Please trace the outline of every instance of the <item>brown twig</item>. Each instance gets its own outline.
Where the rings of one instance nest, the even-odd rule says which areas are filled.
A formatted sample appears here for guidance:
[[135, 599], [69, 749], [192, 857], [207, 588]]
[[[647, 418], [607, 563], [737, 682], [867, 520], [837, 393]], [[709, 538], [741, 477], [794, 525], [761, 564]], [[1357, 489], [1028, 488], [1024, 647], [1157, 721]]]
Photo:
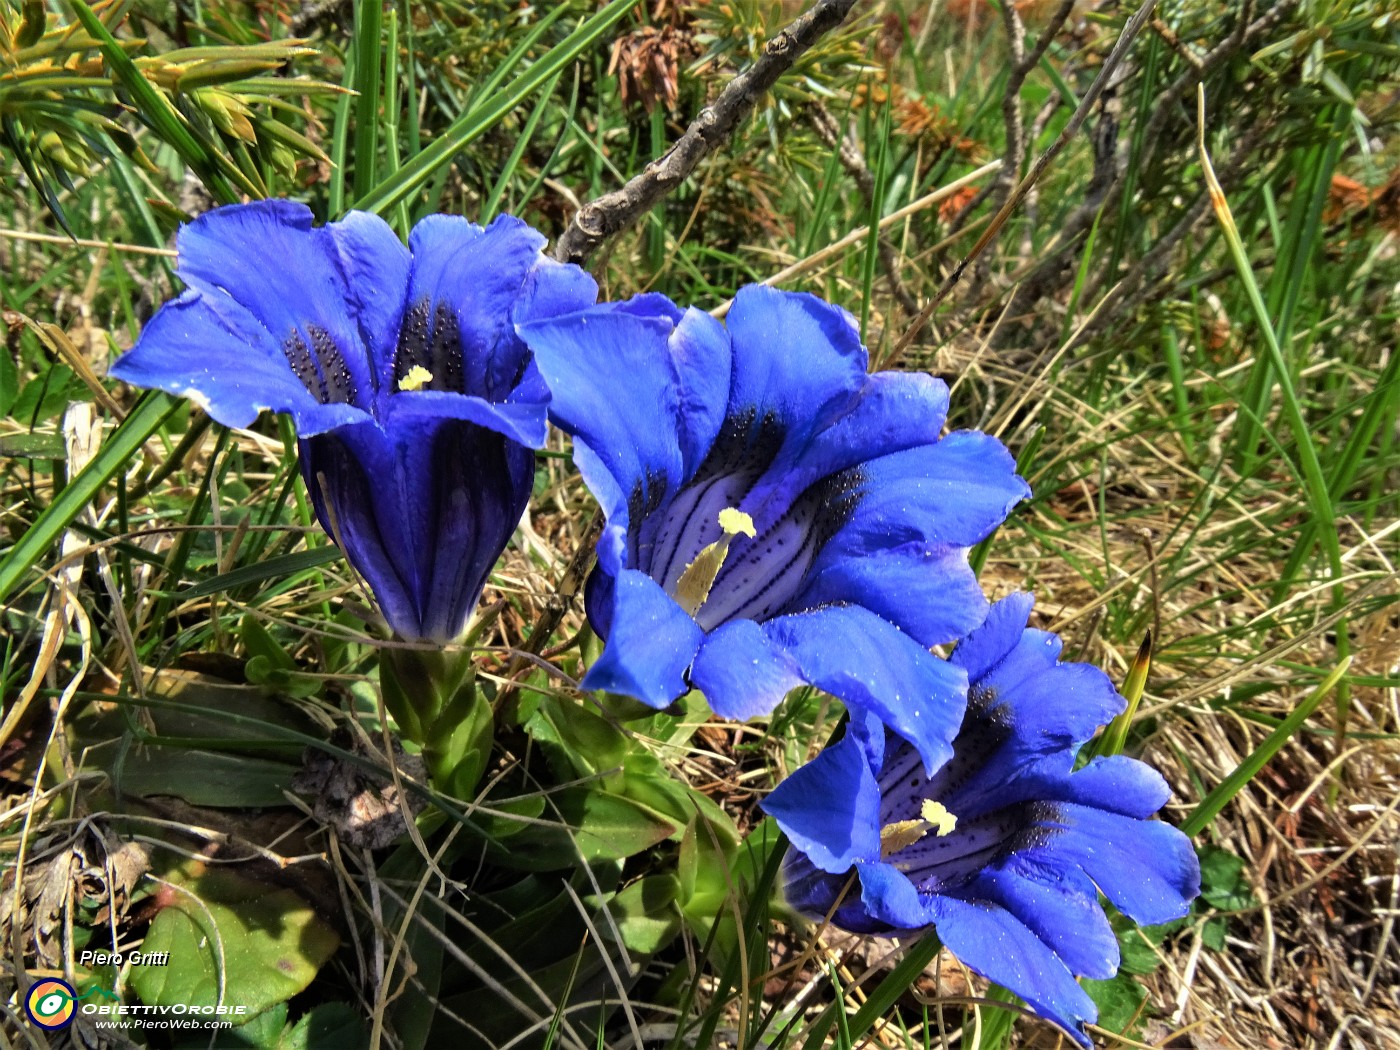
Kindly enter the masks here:
[[1158, 0], [1147, 0], [1128, 22], [1104, 61], [1099, 73], [1055, 141], [1041, 154], [999, 210], [967, 255], [957, 264], [896, 345], [894, 354], [896, 359], [913, 343], [934, 312], [958, 284], [970, 263], [975, 260], [1000, 231], [1005, 222], [1055, 158], [1078, 132], [1099, 98], [1111, 81], [1134, 40], [1154, 11]]
[[620, 188], [583, 205], [554, 247], [555, 259], [578, 264], [610, 237], [632, 225], [665, 196], [687, 178], [703, 158], [725, 143], [758, 101], [787, 70], [826, 33], [842, 24], [856, 0], [820, 0], [765, 44], [762, 56], [730, 81], [712, 103], [703, 108], [684, 133], [665, 154]]

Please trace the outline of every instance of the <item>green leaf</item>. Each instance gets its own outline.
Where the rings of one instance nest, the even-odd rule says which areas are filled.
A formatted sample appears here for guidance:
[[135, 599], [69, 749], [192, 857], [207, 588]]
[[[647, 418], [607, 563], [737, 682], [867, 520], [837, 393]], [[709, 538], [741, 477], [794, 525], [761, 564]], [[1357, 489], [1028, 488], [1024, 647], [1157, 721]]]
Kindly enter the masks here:
[[525, 731], [544, 746], [545, 752], [555, 770], [564, 779], [585, 778], [621, 768], [632, 745], [627, 736], [609, 721], [587, 709], [583, 703], [551, 695], [541, 696], [534, 711], [524, 724]]
[[1224, 911], [1240, 910], [1254, 906], [1258, 903], [1245, 873], [1246, 863], [1243, 859], [1221, 848], [1207, 845], [1198, 848], [1201, 870], [1201, 898], [1212, 907]]
[[438, 136], [435, 141], [353, 204], [353, 208], [381, 213], [422, 188], [442, 165], [449, 163], [454, 156], [493, 127], [586, 50], [604, 38], [610, 29], [633, 9], [635, 0], [613, 0], [586, 21], [529, 67], [527, 71], [480, 106], [469, 109]]
[[24, 432], [0, 435], [0, 457], [9, 458], [55, 460], [66, 460], [66, 450], [62, 436], [55, 433]]
[[184, 599], [208, 596], [271, 580], [280, 580], [334, 561], [341, 557], [341, 552], [332, 545], [292, 553], [238, 568], [210, 579], [180, 592], [180, 597]]
[[542, 819], [550, 823], [529, 825], [511, 837], [507, 846], [499, 847], [498, 861], [506, 867], [530, 871], [554, 870], [602, 860], [616, 860], [631, 856], [663, 841], [677, 832], [679, 825], [640, 803], [590, 787], [573, 786], [549, 793]]
[[617, 894], [607, 906], [628, 950], [644, 954], [652, 954], [671, 942], [681, 929], [681, 919], [677, 904], [680, 885], [675, 875], [664, 874], [644, 877], [630, 884]]
[[131, 970], [130, 985], [146, 1005], [245, 1006], [247, 1014], [229, 1016], [236, 1026], [303, 991], [340, 944], [336, 932], [295, 892], [245, 878], [225, 868], [206, 868], [201, 862], [187, 861], [170, 878], [171, 887], [162, 892], [171, 901], [155, 916], [142, 946], [142, 952], [169, 952], [166, 966], [145, 965]]
[[1146, 1008], [1147, 992], [1131, 974], [1121, 972], [1114, 977], [1105, 981], [1086, 979], [1081, 982], [1082, 987], [1099, 1008], [1098, 1026], [1127, 1036], [1138, 1028]]
[[131, 749], [121, 765], [119, 783], [124, 792], [137, 796], [176, 796], [193, 805], [220, 808], [261, 808], [287, 805], [283, 792], [289, 789], [295, 770], [290, 764], [219, 751], [149, 745]]
[[327, 1047], [348, 1047], [366, 1045], [368, 1038], [364, 1023], [358, 1013], [350, 1004], [343, 1002], [330, 1002], [317, 1005], [300, 1018], [284, 1036], [280, 1046], [288, 1050], [316, 1050]]
[[0, 605], [5, 602], [28, 571], [45, 553], [77, 516], [93, 499], [104, 484], [125, 468], [129, 459], [160, 426], [180, 407], [181, 403], [162, 394], [147, 393], [118, 428], [107, 437], [99, 451], [79, 473], [71, 479], [0, 563]]

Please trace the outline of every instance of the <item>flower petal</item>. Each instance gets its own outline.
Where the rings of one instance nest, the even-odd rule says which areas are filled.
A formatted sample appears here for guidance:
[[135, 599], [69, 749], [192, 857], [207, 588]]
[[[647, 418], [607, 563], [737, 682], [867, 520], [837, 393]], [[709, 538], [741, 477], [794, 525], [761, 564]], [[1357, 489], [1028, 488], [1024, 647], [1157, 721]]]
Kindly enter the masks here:
[[682, 478], [682, 457], [676, 425], [681, 411], [670, 359], [669, 341], [679, 315], [661, 311], [643, 315], [633, 307], [602, 306], [564, 317], [519, 326], [520, 334], [532, 351], [552, 394], [550, 414], [558, 425], [588, 446], [627, 498], [660, 484], [672, 494]]
[[516, 333], [512, 313], [545, 244], [544, 236], [512, 216], [500, 215], [485, 229], [457, 215], [431, 215], [418, 222], [410, 235], [413, 264], [406, 298], [409, 312], [417, 310], [434, 324], [434, 338], [444, 319], [437, 316], [445, 308], [455, 320], [461, 351], [462, 373], [460, 388], [450, 390], [499, 402], [505, 401], [518, 382], [527, 361], [527, 349]]
[[902, 547], [912, 543], [969, 547], [979, 542], [1004, 521], [1012, 508], [1031, 493], [1027, 485], [1014, 471], [1014, 460], [998, 439], [976, 432], [959, 430], [933, 445], [918, 446], [868, 461], [861, 469], [863, 481], [860, 501], [849, 523], [835, 536], [823, 552], [824, 559], [854, 556], [877, 549]]
[[225, 295], [208, 295], [192, 289], [164, 305], [143, 330], [137, 344], [109, 367], [108, 375], [124, 382], [194, 399], [215, 420], [232, 428], [250, 427], [262, 409], [290, 412], [301, 435], [309, 436], [340, 426], [369, 420], [369, 413], [348, 403], [320, 404], [289, 366], [278, 341], [244, 309]]
[[703, 692], [712, 710], [722, 718], [741, 721], [773, 710], [789, 691], [804, 682], [795, 661], [784, 651], [775, 645], [759, 625], [750, 620], [738, 620], [723, 625], [705, 637], [690, 672], [690, 683]]
[[1097, 979], [1109, 979], [1116, 972], [1120, 959], [1119, 944], [1101, 906], [1093, 883], [1075, 869], [1057, 869], [1031, 863], [1024, 858], [1012, 857], [1005, 866], [987, 870], [977, 882], [977, 892], [1006, 908], [1054, 952], [1074, 974]]
[[392, 376], [392, 357], [397, 344], [411, 264], [409, 252], [389, 225], [377, 215], [352, 210], [344, 218], [325, 227], [337, 252], [340, 266], [346, 278], [346, 292], [380, 388], [387, 369]]
[[865, 863], [858, 866], [861, 889], [861, 905], [869, 916], [896, 931], [912, 931], [922, 929], [932, 924], [934, 915], [927, 899], [920, 895], [907, 876], [888, 863]]
[[1017, 994], [1041, 1014], [1073, 1032], [1078, 1042], [1087, 1048], [1092, 1045], [1082, 1025], [1097, 1019], [1097, 1007], [1077, 983], [1062, 961], [1025, 925], [999, 905], [985, 900], [961, 900], [947, 895], [930, 898], [937, 931], [944, 944], [969, 968]]
[[[181, 227], [177, 235], [178, 273], [188, 286], [209, 297], [231, 299], [265, 327], [279, 350], [295, 334], [310, 345], [313, 326], [327, 333], [346, 369], [354, 392], [351, 402], [366, 409], [378, 384], [359, 326], [347, 304], [353, 300], [336, 235], [327, 227], [312, 227], [312, 212], [303, 204], [286, 200], [268, 200], [216, 208]], [[358, 264], [375, 270], [383, 280], [395, 280], [397, 257], [391, 254], [372, 261], [371, 256], [387, 247], [383, 241], [360, 237]], [[385, 289], [387, 299], [403, 293], [401, 284]], [[354, 230], [344, 240], [357, 240]]]
[[372, 589], [390, 626], [404, 640], [448, 642], [462, 634], [491, 570], [518, 522], [533, 484], [533, 453], [494, 431], [453, 419], [402, 418], [383, 429], [369, 422], [301, 440], [302, 471], [320, 521]]
[[814, 608], [832, 604], [858, 604], [901, 628], [924, 647], [941, 644], [964, 635], [980, 623], [988, 605], [967, 560], [967, 549], [936, 544], [911, 543], [897, 548], [877, 549], [857, 557], [852, 550], [845, 558], [821, 559], [802, 590], [790, 603], [793, 608]]
[[1020, 851], [1026, 858], [1051, 866], [1078, 865], [1094, 882], [1113, 905], [1139, 923], [1151, 926], [1184, 916], [1200, 887], [1199, 864], [1188, 839], [1177, 829], [1161, 821], [1132, 818], [1086, 805], [1055, 803], [1055, 817], [1045, 825], [1058, 831], [1042, 845]]
[[819, 480], [876, 458], [909, 448], [937, 443], [948, 408], [948, 388], [942, 381], [923, 374], [884, 372], [865, 377], [841, 412], [825, 427], [815, 431], [806, 442], [785, 444], [764, 476], [758, 480], [745, 500], [744, 509], [753, 515], [760, 528], [766, 527], [775, 513], [787, 508], [796, 497]]
[[775, 618], [762, 626], [769, 638], [792, 656], [806, 681], [834, 695], [855, 711], [872, 713], [917, 749], [930, 773], [952, 757], [952, 744], [966, 703], [966, 682], [961, 669], [935, 657], [896, 627], [860, 606], [834, 606], [809, 612]]
[[806, 854], [819, 869], [835, 874], [845, 873], [855, 862], [880, 858], [879, 787], [857, 735], [848, 733], [840, 742], [825, 749], [777, 785], [760, 804], [766, 813], [772, 815], [795, 847]]
[[581, 686], [587, 689], [601, 689], [631, 696], [660, 709], [687, 691], [684, 675], [701, 643], [703, 633], [695, 623], [655, 582], [641, 572], [629, 569], [621, 572], [612, 583], [607, 642], [602, 656], [590, 668]]
[[761, 284], [740, 288], [725, 321], [736, 352], [727, 415], [735, 417], [754, 410], [760, 418], [771, 416], [786, 434], [786, 440], [795, 448], [803, 447], [811, 434], [829, 424], [866, 382], [867, 357], [854, 318], [844, 310], [805, 293], [784, 292]]
[[1025, 592], [1017, 592], [1007, 596], [990, 607], [983, 625], [959, 643], [951, 658], [952, 662], [966, 669], [971, 682], [977, 682], [1019, 644], [1035, 602], [1033, 595]]

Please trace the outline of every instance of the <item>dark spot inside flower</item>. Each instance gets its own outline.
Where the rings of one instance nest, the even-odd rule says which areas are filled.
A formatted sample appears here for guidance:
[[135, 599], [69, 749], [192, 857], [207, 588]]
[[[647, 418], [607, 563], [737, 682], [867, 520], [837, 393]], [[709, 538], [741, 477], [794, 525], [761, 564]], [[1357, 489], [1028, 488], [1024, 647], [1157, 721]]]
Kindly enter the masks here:
[[319, 326], [308, 325], [307, 329], [317, 358], [322, 379], [322, 388], [326, 393], [322, 403], [355, 403], [356, 391], [351, 373], [341, 352], [328, 332]]
[[301, 332], [294, 330], [281, 346], [289, 365], [308, 391], [321, 404], [354, 403], [357, 395], [352, 375], [343, 355], [329, 332], [317, 325], [307, 325], [306, 332], [311, 341], [309, 348]]
[[428, 298], [424, 297], [407, 309], [402, 319], [394, 363], [394, 389], [416, 366], [431, 371], [431, 359], [428, 348], [430, 334], [431, 304]]
[[[865, 478], [857, 467], [820, 479], [795, 496], [785, 510], [773, 517], [764, 532], [751, 538], [735, 537], [707, 598], [696, 614], [698, 624], [708, 630], [735, 618], [761, 621], [780, 615], [801, 590], [807, 572], [824, 545], [852, 518]], [[739, 506], [769, 470], [784, 442], [787, 433], [776, 416], [750, 410], [727, 417], [709, 451], [688, 484], [675, 497], [661, 522], [651, 522], [637, 515], [641, 500], [634, 494], [632, 513], [632, 562], [673, 594], [680, 578], [701, 551], [721, 538], [719, 512]]]
[[454, 310], [445, 303], [440, 302], [435, 309], [431, 348], [432, 363], [428, 367], [434, 377], [430, 389], [464, 393], [463, 349], [458, 318]]
[[465, 393], [463, 348], [458, 315], [448, 303], [440, 302], [435, 305], [426, 295], [406, 310], [402, 321], [394, 361], [394, 389], [417, 367], [425, 370], [432, 376], [418, 389]]
[[294, 331], [283, 344], [282, 348], [289, 365], [308, 391], [321, 403], [325, 403], [320, 376], [310, 350], [298, 331]]

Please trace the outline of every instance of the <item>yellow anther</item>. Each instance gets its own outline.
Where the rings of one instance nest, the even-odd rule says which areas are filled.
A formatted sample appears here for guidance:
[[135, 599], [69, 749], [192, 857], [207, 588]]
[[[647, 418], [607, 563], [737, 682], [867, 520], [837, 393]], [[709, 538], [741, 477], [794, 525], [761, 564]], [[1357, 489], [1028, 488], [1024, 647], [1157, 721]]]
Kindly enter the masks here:
[[719, 525], [727, 536], [742, 534], [752, 538], [756, 537], [756, 532], [752, 517], [748, 514], [735, 508], [726, 508], [720, 511], [718, 518]]
[[912, 819], [892, 822], [881, 829], [881, 859], [888, 858], [921, 840], [932, 830], [938, 838], [951, 834], [957, 825], [957, 817], [942, 804], [933, 800], [924, 800], [921, 806], [921, 819]]
[[925, 800], [921, 808], [921, 815], [926, 822], [935, 828], [937, 837], [943, 837], [951, 833], [956, 827], [958, 818], [948, 810], [942, 803], [931, 800]]
[[686, 566], [677, 582], [675, 596], [677, 603], [693, 616], [705, 602], [724, 563], [730, 543], [735, 535], [743, 534], [751, 538], [756, 537], [756, 530], [751, 516], [735, 508], [726, 508], [719, 513], [718, 521], [724, 535], [701, 550], [693, 561]]
[[399, 390], [404, 391], [416, 391], [431, 383], [434, 377], [431, 372], [421, 365], [414, 365], [399, 382]]

